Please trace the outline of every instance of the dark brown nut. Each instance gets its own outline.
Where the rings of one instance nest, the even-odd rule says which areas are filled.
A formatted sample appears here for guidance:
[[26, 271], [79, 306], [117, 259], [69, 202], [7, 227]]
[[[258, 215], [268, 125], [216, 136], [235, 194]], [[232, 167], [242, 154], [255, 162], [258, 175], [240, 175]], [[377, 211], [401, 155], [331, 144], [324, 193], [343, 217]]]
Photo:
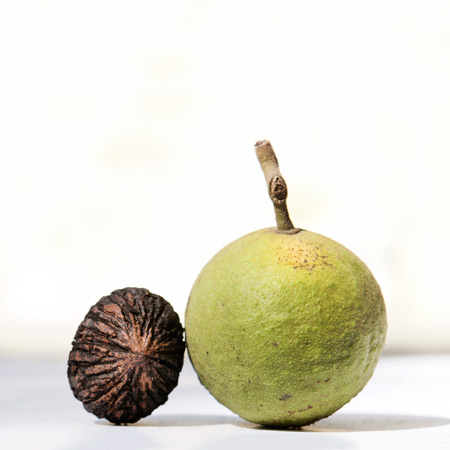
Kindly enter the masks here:
[[133, 423], [148, 415], [159, 406], [166, 402], [169, 394], [176, 387], [183, 362], [185, 343], [183, 337], [183, 329], [177, 314], [166, 300], [141, 288], [127, 288], [115, 291], [99, 300], [90, 310], [76, 332], [68, 363], [68, 375], [70, 386], [76, 398], [82, 402], [86, 410], [113, 423]]

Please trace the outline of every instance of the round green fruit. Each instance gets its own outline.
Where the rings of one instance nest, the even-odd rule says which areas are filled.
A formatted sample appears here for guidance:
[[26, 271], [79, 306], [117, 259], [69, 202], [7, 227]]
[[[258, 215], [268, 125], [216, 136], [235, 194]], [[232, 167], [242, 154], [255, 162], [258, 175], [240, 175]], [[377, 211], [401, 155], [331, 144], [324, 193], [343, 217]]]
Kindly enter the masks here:
[[[214, 256], [202, 270], [193, 286], [186, 311], [185, 329], [189, 356], [201, 382], [218, 401], [246, 420], [269, 427], [297, 427], [309, 424], [334, 413], [362, 390], [372, 375], [383, 347], [387, 328], [385, 306], [379, 286], [367, 266], [349, 250], [335, 241], [315, 233], [292, 228], [285, 206], [284, 193], [284, 215], [277, 212], [278, 228], [267, 228], [249, 234], [231, 243]], [[271, 171], [267, 177], [272, 200], [273, 176]], [[257, 144], [271, 147], [267, 140]], [[284, 181], [279, 173], [277, 183]]]

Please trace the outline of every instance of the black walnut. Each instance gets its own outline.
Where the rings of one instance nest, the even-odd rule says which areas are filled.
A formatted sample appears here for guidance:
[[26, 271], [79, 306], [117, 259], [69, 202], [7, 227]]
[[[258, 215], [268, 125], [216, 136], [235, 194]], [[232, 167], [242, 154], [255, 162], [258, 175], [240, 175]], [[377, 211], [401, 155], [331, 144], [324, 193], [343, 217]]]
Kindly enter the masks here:
[[159, 406], [167, 401], [169, 393], [176, 387], [183, 362], [185, 347], [183, 336], [183, 329], [177, 314], [165, 299], [142, 288], [126, 288], [115, 291], [99, 300], [89, 311], [77, 330], [68, 362], [68, 375], [70, 386], [76, 398], [81, 401], [87, 411], [116, 424], [133, 423], [148, 415]]

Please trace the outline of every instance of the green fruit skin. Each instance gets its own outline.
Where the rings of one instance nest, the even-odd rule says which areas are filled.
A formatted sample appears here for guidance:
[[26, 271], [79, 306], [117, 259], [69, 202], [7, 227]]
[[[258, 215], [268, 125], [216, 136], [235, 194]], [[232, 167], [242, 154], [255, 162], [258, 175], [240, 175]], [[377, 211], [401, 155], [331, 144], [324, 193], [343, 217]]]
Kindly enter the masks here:
[[185, 324], [187, 344], [190, 358], [201, 382], [218, 401], [246, 420], [269, 427], [298, 427], [312, 423], [335, 412], [360, 392], [372, 375], [383, 348], [387, 327], [385, 305], [380, 288], [369, 269], [357, 256], [340, 244], [326, 237], [304, 230], [294, 234], [284, 234], [271, 227], [248, 234], [233, 242], [217, 253], [202, 270], [193, 286], [186, 311]]

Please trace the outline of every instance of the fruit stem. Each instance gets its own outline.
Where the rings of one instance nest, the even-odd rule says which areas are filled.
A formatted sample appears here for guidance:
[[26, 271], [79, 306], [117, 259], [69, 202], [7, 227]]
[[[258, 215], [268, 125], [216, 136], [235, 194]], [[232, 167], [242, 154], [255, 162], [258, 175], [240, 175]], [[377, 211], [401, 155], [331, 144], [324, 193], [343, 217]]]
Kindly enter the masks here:
[[288, 192], [286, 183], [280, 172], [278, 161], [271, 144], [268, 140], [257, 141], [255, 145], [256, 154], [264, 174], [267, 183], [268, 191], [274, 207], [278, 232], [286, 233], [295, 233], [301, 230], [295, 228], [289, 217], [286, 201]]

